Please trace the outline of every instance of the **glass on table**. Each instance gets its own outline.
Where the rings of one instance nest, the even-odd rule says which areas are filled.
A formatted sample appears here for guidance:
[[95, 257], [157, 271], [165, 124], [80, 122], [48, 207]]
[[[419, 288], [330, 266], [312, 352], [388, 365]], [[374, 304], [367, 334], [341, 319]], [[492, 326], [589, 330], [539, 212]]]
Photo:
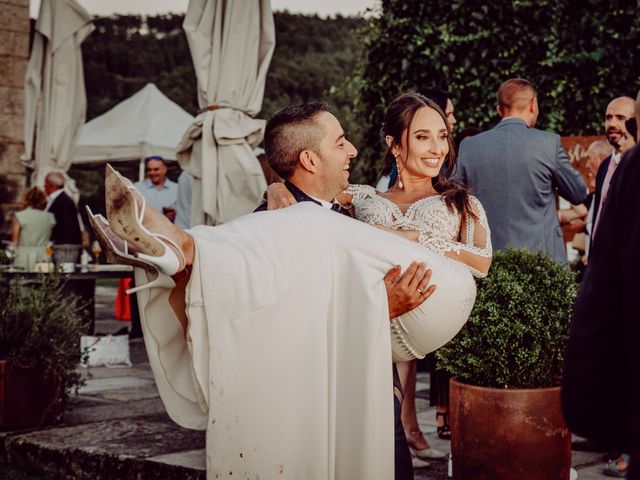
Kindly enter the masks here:
[[99, 257], [102, 251], [101, 247], [98, 241], [94, 241], [91, 246], [91, 251], [94, 256], [94, 263], [98, 264], [99, 262]]

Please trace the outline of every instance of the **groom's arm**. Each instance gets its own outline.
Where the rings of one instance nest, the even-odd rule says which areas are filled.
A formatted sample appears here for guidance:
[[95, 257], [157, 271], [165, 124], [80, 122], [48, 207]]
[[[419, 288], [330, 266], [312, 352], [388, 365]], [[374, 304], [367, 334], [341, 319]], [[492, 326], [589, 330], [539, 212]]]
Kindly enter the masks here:
[[425, 263], [421, 263], [413, 262], [403, 274], [401, 274], [401, 267], [397, 266], [392, 269], [385, 275], [384, 280], [387, 293], [389, 316], [390, 319], [400, 316], [415, 308], [431, 296], [437, 285], [429, 285], [431, 277], [431, 271]]

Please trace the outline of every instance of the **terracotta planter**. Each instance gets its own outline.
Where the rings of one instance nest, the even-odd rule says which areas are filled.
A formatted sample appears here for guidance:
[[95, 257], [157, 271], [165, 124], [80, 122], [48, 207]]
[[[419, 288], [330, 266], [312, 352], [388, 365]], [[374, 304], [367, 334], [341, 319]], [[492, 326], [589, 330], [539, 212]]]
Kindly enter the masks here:
[[45, 374], [44, 369], [39, 367], [27, 368], [20, 367], [10, 362], [0, 360], [0, 431], [13, 430], [36, 427], [51, 423], [62, 410], [61, 390], [55, 379]]
[[452, 432], [451, 446], [454, 480], [568, 480], [571, 464], [571, 435], [563, 418], [560, 405], [560, 387], [532, 389], [499, 389], [474, 386], [452, 379], [450, 389], [451, 426]]

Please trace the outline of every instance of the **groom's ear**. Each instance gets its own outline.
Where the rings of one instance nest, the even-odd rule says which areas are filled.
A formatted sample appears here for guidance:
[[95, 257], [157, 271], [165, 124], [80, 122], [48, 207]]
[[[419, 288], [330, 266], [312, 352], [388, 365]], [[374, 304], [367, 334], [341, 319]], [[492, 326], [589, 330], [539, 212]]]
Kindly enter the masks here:
[[317, 170], [318, 163], [318, 159], [314, 153], [310, 150], [304, 150], [299, 154], [299, 159], [300, 163], [304, 169], [314, 174]]

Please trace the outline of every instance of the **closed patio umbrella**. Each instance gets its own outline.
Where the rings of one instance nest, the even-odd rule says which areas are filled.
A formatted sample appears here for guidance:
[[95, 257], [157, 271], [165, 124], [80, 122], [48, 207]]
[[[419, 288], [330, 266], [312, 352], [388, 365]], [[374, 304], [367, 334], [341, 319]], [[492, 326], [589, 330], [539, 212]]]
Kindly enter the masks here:
[[182, 167], [189, 170], [193, 176], [192, 225], [205, 224], [213, 225], [224, 223], [252, 211], [256, 206], [266, 186], [263, 171], [252, 150], [262, 139], [265, 121], [254, 118], [261, 109], [267, 72], [275, 45], [275, 32], [270, 0], [190, 0], [183, 25], [196, 71], [199, 113], [184, 135], [178, 149], [178, 159]]
[[25, 152], [22, 158], [23, 163], [34, 170], [36, 184], [42, 184], [47, 172], [53, 170], [68, 171], [75, 143], [86, 116], [86, 98], [82, 60], [81, 45], [94, 28], [90, 15], [74, 0], [42, 0], [36, 25], [32, 49], [25, 78]]

